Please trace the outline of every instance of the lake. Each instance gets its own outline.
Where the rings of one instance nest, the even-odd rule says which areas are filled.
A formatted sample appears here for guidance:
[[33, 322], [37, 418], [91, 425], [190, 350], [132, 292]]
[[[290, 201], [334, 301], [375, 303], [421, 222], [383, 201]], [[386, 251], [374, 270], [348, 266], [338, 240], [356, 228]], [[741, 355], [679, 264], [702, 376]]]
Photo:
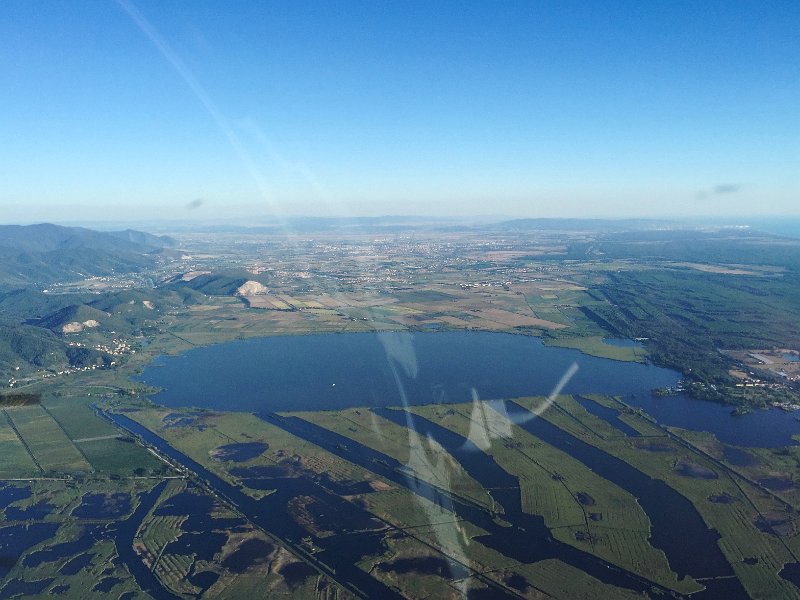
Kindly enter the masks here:
[[165, 389], [152, 400], [165, 405], [254, 411], [327, 410], [359, 406], [372, 407], [472, 401], [473, 395], [488, 399], [550, 394], [575, 363], [578, 369], [562, 389], [566, 393], [649, 394], [652, 388], [674, 386], [678, 379], [678, 373], [649, 365], [590, 357], [575, 350], [545, 346], [539, 338], [490, 332], [451, 332], [421, 333], [390, 332], [269, 337], [225, 343], [193, 349], [178, 356], [160, 357], [146, 369], [141, 380]]
[[389, 332], [270, 337], [228, 342], [194, 349], [177, 356], [161, 356], [151, 363], [138, 379], [163, 390], [152, 397], [154, 402], [171, 407], [189, 407], [254, 412], [333, 410], [359, 406], [378, 407], [465, 402], [476, 398], [487, 399], [548, 395], [559, 389], [566, 394], [598, 393], [622, 396], [626, 402], [640, 406], [664, 424], [711, 431], [726, 443], [770, 447], [792, 443], [791, 435], [800, 433], [800, 424], [792, 414], [777, 410], [759, 411], [740, 417], [731, 416], [729, 407], [680, 396], [653, 399], [650, 390], [675, 386], [679, 373], [647, 364], [618, 361], [589, 356], [573, 349], [545, 346], [540, 338], [502, 333], [457, 331], [428, 333]]

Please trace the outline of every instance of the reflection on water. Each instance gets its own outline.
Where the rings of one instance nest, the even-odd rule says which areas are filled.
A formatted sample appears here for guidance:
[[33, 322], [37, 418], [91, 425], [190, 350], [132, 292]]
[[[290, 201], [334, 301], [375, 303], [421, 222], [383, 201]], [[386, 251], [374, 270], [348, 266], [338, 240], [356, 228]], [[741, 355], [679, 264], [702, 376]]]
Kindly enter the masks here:
[[[161, 357], [155, 366], [148, 367], [141, 378], [145, 383], [165, 389], [152, 397], [154, 401], [172, 407], [192, 406], [220, 410], [270, 412], [466, 402], [475, 398], [496, 399], [550, 394], [568, 373], [562, 393], [620, 395], [626, 403], [642, 408], [664, 425], [711, 432], [728, 445], [775, 447], [795, 443], [790, 436], [800, 433], [800, 425], [793, 414], [778, 410], [758, 410], [749, 415], [733, 417], [728, 406], [696, 400], [684, 395], [652, 398], [651, 389], [673, 387], [679, 379], [678, 373], [649, 365], [610, 360], [585, 355], [576, 350], [544, 346], [540, 339], [527, 336], [486, 332], [451, 331], [432, 333], [333, 334], [302, 336], [283, 336], [231, 342], [191, 350], [182, 355]], [[612, 423], [629, 435], [634, 434], [619, 423]]]
[[475, 393], [485, 399], [548, 395], [575, 363], [578, 367], [564, 387], [564, 393], [649, 394], [652, 388], [674, 386], [678, 379], [677, 372], [648, 365], [611, 360], [584, 355], [577, 350], [545, 346], [539, 338], [510, 334], [460, 331], [435, 333], [402, 333], [284, 336], [231, 342], [191, 350], [181, 356], [164, 358], [158, 367], [148, 367], [140, 379], [165, 390], [153, 396], [155, 402], [174, 407], [194, 406], [213, 409], [254, 411], [329, 410], [360, 406], [386, 406], [410, 404], [448, 403], [470, 401]]

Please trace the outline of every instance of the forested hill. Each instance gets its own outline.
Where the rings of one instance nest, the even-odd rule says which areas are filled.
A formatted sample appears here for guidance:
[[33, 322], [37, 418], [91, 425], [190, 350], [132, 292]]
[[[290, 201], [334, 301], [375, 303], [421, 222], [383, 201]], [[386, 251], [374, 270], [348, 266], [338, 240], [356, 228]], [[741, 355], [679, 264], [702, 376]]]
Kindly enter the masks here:
[[79, 227], [67, 227], [50, 224], [27, 225], [0, 225], [0, 285], [23, 285], [33, 283], [47, 283], [89, 276], [99, 276], [123, 272], [135, 272], [154, 263], [159, 252], [174, 246], [174, 240], [165, 236], [161, 237], [138, 231], [101, 232]]

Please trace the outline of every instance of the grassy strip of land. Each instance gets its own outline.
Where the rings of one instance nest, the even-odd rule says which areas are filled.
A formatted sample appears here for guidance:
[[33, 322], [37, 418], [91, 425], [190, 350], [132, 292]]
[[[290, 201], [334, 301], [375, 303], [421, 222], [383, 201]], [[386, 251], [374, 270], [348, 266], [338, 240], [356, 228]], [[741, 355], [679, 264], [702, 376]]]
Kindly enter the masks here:
[[31, 476], [41, 475], [42, 471], [36, 463], [32, 455], [17, 433], [6, 411], [1, 411], [0, 416], [0, 478], [7, 479]]
[[564, 336], [545, 339], [548, 345], [577, 349], [586, 354], [603, 358], [622, 361], [628, 361], [643, 362], [648, 354], [644, 349], [639, 347], [615, 346], [604, 342], [603, 336], [586, 336], [586, 337], [574, 336], [570, 337]]
[[[314, 470], [320, 473], [327, 473], [332, 480], [345, 481], [361, 481], [372, 478], [366, 470], [341, 460], [315, 445], [300, 439], [250, 413], [229, 413], [205, 411], [191, 411], [191, 423], [181, 426], [171, 426], [165, 417], [184, 413], [152, 407], [125, 414], [160, 435], [176, 448], [186, 454], [211, 471], [235, 485], [239, 484], [238, 480], [227, 472], [232, 467], [273, 466], [288, 458], [294, 458], [302, 468]], [[269, 445], [264, 453], [244, 462], [228, 463], [214, 459], [211, 453], [223, 444], [261, 442]], [[263, 497], [266, 491], [243, 488], [244, 492], [256, 498]]]

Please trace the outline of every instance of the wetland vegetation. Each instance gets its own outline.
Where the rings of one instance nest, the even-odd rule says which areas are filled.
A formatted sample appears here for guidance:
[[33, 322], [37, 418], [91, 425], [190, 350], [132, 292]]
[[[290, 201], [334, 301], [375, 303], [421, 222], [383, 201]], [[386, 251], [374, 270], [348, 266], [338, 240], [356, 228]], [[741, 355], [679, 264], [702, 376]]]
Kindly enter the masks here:
[[[115, 290], [114, 280], [73, 282], [52, 294], [6, 293], [0, 300], [6, 319], [23, 318], [67, 348], [86, 348], [104, 355], [87, 366], [26, 363], [27, 348], [4, 366], [9, 382], [0, 407], [1, 595], [137, 598], [243, 597], [267, 590], [272, 597], [613, 598], [655, 597], [734, 598], [800, 597], [796, 584], [800, 500], [799, 425], [783, 400], [793, 398], [794, 339], [784, 320], [734, 340], [749, 310], [790, 312], [793, 267], [784, 253], [769, 262], [771, 239], [750, 234], [746, 244], [762, 247], [762, 261], [734, 268], [726, 261], [688, 264], [680, 257], [619, 257], [620, 240], [599, 231], [558, 234], [520, 230], [438, 233], [422, 246], [355, 232], [298, 244], [217, 234], [212, 239], [183, 237], [203, 258], [151, 267], [151, 286]], [[781, 407], [736, 417], [729, 404], [781, 403]], [[737, 278], [729, 293], [712, 310], [711, 299], [726, 287], [727, 278]], [[37, 311], [26, 315], [17, 301], [23, 298]], [[664, 341], [677, 330], [686, 340]]]

